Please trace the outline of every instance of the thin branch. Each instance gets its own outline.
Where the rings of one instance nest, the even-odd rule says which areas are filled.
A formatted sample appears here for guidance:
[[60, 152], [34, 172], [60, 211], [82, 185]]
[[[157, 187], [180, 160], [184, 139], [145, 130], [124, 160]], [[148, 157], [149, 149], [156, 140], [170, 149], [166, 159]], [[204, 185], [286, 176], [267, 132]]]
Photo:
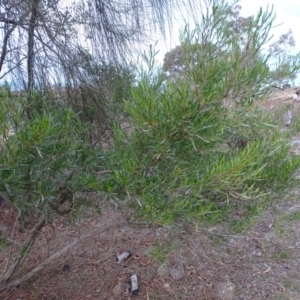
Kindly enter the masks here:
[[[10, 261], [12, 256], [12, 252], [13, 244], [11, 244], [9, 252], [9, 255], [7, 259], [7, 262], [1, 276], [1, 279], [6, 272], [8, 268], [9, 264]], [[18, 215], [15, 221], [13, 229], [11, 236], [11, 240], [14, 240], [15, 233], [17, 224], [21, 216], [21, 212], [20, 209], [17, 208], [19, 213], [18, 214]]]
[[10, 73], [15, 69], [21, 66], [22, 65], [22, 61], [28, 58], [26, 57], [25, 57], [21, 59], [20, 60], [14, 67], [12, 67], [6, 71], [3, 75], [0, 76], [0, 80], [4, 78], [4, 77]]
[[13, 24], [11, 25], [18, 26], [23, 25], [22, 20], [18, 20], [18, 21], [10, 19], [4, 17], [0, 17], [0, 22], [2, 22], [8, 24]]
[[3, 65], [7, 52], [7, 46], [9, 38], [14, 30], [17, 26], [15, 23], [11, 28], [7, 31], [3, 40], [2, 51], [0, 59], [0, 73], [2, 70]]
[[[0, 60], [0, 71], [1, 73], [2, 69], [7, 52], [8, 41], [13, 32], [16, 28], [17, 26], [21, 26], [24, 25], [23, 22], [27, 15], [28, 15], [29, 11], [25, 11], [23, 15], [22, 14], [18, 21], [13, 20], [6, 18], [2, 16], [0, 18], [0, 22], [4, 22], [6, 24], [12, 24], [13, 26], [6, 32], [3, 40], [2, 49]], [[2, 75], [1, 79], [3, 77]], [[7, 74], [6, 72], [5, 75]]]
[[24, 243], [21, 251], [25, 253], [20, 253], [20, 255], [18, 259], [14, 262], [6, 273], [1, 279], [0, 291], [3, 290], [3, 285], [5, 286], [16, 272], [27, 256], [28, 251], [32, 246], [34, 243], [41, 229], [45, 224], [46, 217], [42, 216], [40, 220], [37, 224], [33, 229], [27, 239]]

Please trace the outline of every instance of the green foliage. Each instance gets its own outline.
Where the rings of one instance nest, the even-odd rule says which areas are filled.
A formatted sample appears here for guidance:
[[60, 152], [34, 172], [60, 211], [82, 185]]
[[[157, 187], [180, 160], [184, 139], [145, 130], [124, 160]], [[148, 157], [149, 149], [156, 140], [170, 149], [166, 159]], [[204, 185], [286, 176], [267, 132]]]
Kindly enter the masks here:
[[172, 250], [172, 245], [170, 244], [165, 244], [158, 242], [160, 243], [158, 243], [150, 248], [147, 252], [148, 257], [149, 256], [162, 265], [168, 262], [168, 257], [170, 253]]
[[[197, 63], [191, 66], [187, 59], [185, 76], [164, 84], [155, 64], [155, 52], [152, 48], [145, 64], [151, 69], [142, 73], [150, 75], [142, 78], [132, 90], [132, 99], [125, 102], [125, 108], [130, 116], [134, 129], [130, 134], [115, 125], [114, 144], [115, 148], [107, 157], [107, 167], [112, 171], [104, 182], [115, 196], [126, 199], [134, 207], [135, 217], [143, 217], [156, 224], [165, 225], [182, 218], [196, 218], [200, 221], [220, 221], [234, 210], [242, 211], [241, 216], [246, 217], [260, 211], [260, 207], [269, 194], [285, 187], [293, 181], [292, 175], [299, 166], [299, 159], [289, 156], [289, 146], [272, 118], [264, 112], [254, 108], [251, 101], [261, 97], [265, 93], [263, 85], [268, 81], [267, 57], [256, 55], [267, 41], [273, 18], [272, 12], [260, 12], [250, 20], [244, 33], [244, 40], [248, 41], [253, 52], [244, 54], [245, 48], [226, 26], [226, 19], [222, 13], [228, 5], [223, 3], [213, 6], [202, 17], [202, 23], [192, 32], [187, 30], [183, 38], [182, 46], [188, 57], [196, 58]], [[230, 94], [229, 100], [236, 104], [228, 108], [223, 99]], [[194, 45], [202, 45], [201, 50]]]
[[[4, 238], [0, 240], [1, 251], [6, 251], [8, 256], [7, 264], [1, 275], [0, 282], [0, 290], [5, 289], [18, 274], [26, 256], [30, 253], [37, 236], [44, 225], [60, 215], [66, 215], [70, 221], [75, 221], [95, 199], [90, 192], [99, 191], [100, 183], [95, 174], [103, 158], [99, 149], [91, 146], [87, 138], [88, 128], [71, 109], [60, 109], [55, 105], [47, 105], [47, 98], [43, 104], [43, 99], [38, 93], [32, 93], [31, 119], [25, 117], [24, 97], [20, 97], [6, 85], [0, 89], [1, 102], [0, 117], [1, 122], [0, 131], [0, 196], [7, 201], [10, 207], [14, 207], [18, 214], [15, 221], [15, 226], [10, 238], [11, 244]], [[18, 247], [13, 247], [16, 227], [27, 236], [22, 243], [18, 242]], [[26, 230], [28, 223], [33, 230]]]
[[[94, 173], [100, 160], [100, 153], [91, 147], [85, 137], [85, 129], [72, 110], [59, 110], [48, 113], [35, 114], [32, 120], [28, 120], [18, 123], [18, 119], [12, 116], [8, 108], [1, 110], [1, 119], [8, 121], [2, 124], [2, 130], [14, 130], [11, 135], [5, 135], [1, 146], [0, 169], [0, 192], [24, 214], [34, 210], [49, 216], [66, 213], [75, 215], [88, 205], [83, 193], [100, 188]], [[18, 126], [9, 127], [12, 123]]]
[[[245, 216], [253, 213], [249, 208], [250, 202], [254, 205], [265, 198], [269, 192], [284, 188], [292, 181], [292, 175], [299, 165], [299, 160], [294, 157], [289, 157], [289, 147], [286, 141], [281, 138], [277, 129], [265, 123], [266, 119], [261, 115], [258, 123], [257, 118], [248, 118], [248, 123], [243, 124], [251, 128], [250, 132], [243, 130], [243, 137], [248, 139], [245, 146], [227, 147], [228, 135], [225, 130], [216, 131], [221, 141], [206, 143], [200, 138], [196, 137], [191, 142], [185, 134], [187, 142], [182, 139], [171, 139], [167, 142], [162, 143], [168, 136], [168, 132], [162, 131], [152, 135], [150, 130], [143, 127], [145, 123], [139, 124], [144, 130], [136, 130], [129, 136], [120, 130], [116, 132], [116, 150], [111, 154], [109, 162], [116, 162], [109, 166], [113, 171], [108, 181], [115, 186], [113, 191], [117, 192], [119, 197], [130, 195], [133, 205], [138, 208], [136, 216], [143, 216], [155, 223], [168, 224], [183, 216], [190, 218], [196, 217], [200, 220], [216, 221], [222, 219], [233, 205], [245, 211]], [[207, 140], [212, 140], [216, 138], [215, 132], [211, 130], [212, 137], [206, 136]], [[162, 138], [165, 133], [165, 139]]]
[[235, 101], [241, 103], [249, 102], [262, 96], [266, 91], [265, 87], [268, 82], [269, 68], [267, 63], [268, 59], [268, 55], [263, 54], [263, 47], [266, 42], [274, 19], [274, 15], [272, 11], [268, 11], [264, 12], [260, 10], [257, 15], [246, 19], [241, 17], [235, 11], [234, 6], [223, 1], [209, 1], [210, 5], [202, 14], [202, 20], [193, 31], [187, 25], [181, 35], [181, 45], [165, 55], [164, 68], [168, 72], [170, 76], [178, 80], [178, 76], [173, 75], [177, 73], [179, 77], [187, 79], [193, 85], [196, 92], [196, 96], [209, 101], [217, 98], [217, 100], [229, 97], [233, 103]]
[[298, 114], [294, 114], [290, 127], [291, 135], [293, 134], [296, 135], [300, 130], [300, 116], [299, 118]]
[[296, 221], [294, 220], [299, 221], [300, 219], [300, 212], [298, 211], [296, 211], [292, 213], [288, 216], [287, 217], [288, 220], [291, 221]]
[[3, 249], [8, 248], [10, 245], [11, 244], [8, 239], [4, 237], [0, 237], [0, 250]]
[[184, 50], [186, 71], [188, 79], [192, 83], [197, 87], [198, 97], [210, 100], [213, 98], [218, 100], [227, 97], [240, 103], [248, 102], [258, 98], [263, 94], [264, 88], [268, 78], [269, 72], [267, 61], [268, 57], [262, 53], [263, 46], [268, 39], [269, 31], [272, 25], [274, 18], [273, 12], [269, 11], [263, 12], [261, 9], [256, 16], [250, 18], [244, 25], [243, 33], [239, 32], [233, 32], [231, 23], [228, 19], [227, 11], [230, 10], [230, 5], [220, 0], [218, 4], [212, 1], [212, 7], [202, 14], [202, 22], [192, 31], [186, 28], [181, 37], [181, 44]]

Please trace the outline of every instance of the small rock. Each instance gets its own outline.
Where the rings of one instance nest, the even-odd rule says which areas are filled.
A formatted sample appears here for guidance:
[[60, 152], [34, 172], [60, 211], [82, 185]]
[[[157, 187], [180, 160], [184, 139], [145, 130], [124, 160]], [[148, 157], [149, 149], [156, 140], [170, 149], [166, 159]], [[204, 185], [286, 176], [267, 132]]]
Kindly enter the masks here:
[[169, 268], [167, 266], [163, 265], [161, 266], [157, 269], [157, 273], [159, 277], [167, 277], [169, 274]]
[[178, 267], [176, 268], [170, 269], [170, 274], [173, 280], [179, 280], [183, 278], [185, 276], [185, 272], [183, 268], [182, 267]]
[[116, 261], [119, 263], [121, 263], [125, 261], [127, 259], [132, 255], [131, 251], [128, 250], [122, 253], [118, 256], [116, 257]]
[[139, 287], [138, 278], [136, 274], [133, 274], [131, 277], [131, 293], [133, 294], [137, 294], [139, 291]]
[[226, 300], [231, 300], [233, 299], [236, 288], [236, 285], [233, 283], [229, 281], [225, 282], [218, 283], [216, 284], [215, 288], [217, 295], [221, 298], [219, 299]]

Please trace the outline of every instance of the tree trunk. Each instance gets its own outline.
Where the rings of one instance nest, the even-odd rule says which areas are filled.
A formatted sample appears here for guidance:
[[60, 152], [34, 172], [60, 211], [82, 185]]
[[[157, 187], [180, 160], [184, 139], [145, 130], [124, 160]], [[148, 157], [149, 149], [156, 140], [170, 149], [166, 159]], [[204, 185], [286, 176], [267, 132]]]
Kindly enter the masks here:
[[34, 87], [34, 33], [37, 23], [38, 13], [38, 9], [40, 1], [41, 0], [32, 0], [31, 16], [29, 21], [28, 34], [28, 46], [27, 67], [28, 78], [27, 83], [27, 92], [28, 94], [27, 99], [27, 103], [26, 114], [29, 119], [31, 119], [32, 115], [32, 95]]

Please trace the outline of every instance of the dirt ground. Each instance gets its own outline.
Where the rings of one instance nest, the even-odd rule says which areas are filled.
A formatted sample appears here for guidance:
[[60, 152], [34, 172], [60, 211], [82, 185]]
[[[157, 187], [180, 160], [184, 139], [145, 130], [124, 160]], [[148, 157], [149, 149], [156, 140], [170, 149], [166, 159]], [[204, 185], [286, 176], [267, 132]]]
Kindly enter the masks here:
[[[251, 228], [242, 233], [234, 233], [226, 223], [216, 225], [201, 229], [195, 224], [176, 224], [167, 228], [154, 228], [129, 224], [121, 213], [106, 203], [102, 203], [102, 211], [100, 215], [90, 212], [74, 226], [70, 226], [63, 218], [44, 228], [33, 250], [25, 261], [24, 268], [31, 270], [41, 262], [79, 238], [78, 243], [58, 259], [54, 260], [30, 279], [17, 288], [0, 293], [0, 299], [14, 300], [37, 299], [61, 300], [65, 299], [80, 300], [88, 299], [113, 300], [145, 299], [154, 300], [166, 299], [209, 300], [258, 300], [263, 299], [300, 300], [300, 189], [296, 188], [292, 191], [287, 191], [280, 199], [274, 200], [269, 208], [256, 218]], [[283, 107], [292, 100], [293, 89], [273, 95], [262, 104], [267, 109]], [[2, 206], [0, 217], [8, 222], [4, 225], [8, 228], [11, 211]], [[131, 275], [137, 275], [138, 292], [132, 293]], [[0, 273], [7, 259], [0, 250]], [[129, 250], [130, 256], [120, 263], [117, 257]], [[298, 147], [299, 135], [294, 138], [295, 146], [293, 150]], [[23, 234], [17, 233], [20, 240]]]

